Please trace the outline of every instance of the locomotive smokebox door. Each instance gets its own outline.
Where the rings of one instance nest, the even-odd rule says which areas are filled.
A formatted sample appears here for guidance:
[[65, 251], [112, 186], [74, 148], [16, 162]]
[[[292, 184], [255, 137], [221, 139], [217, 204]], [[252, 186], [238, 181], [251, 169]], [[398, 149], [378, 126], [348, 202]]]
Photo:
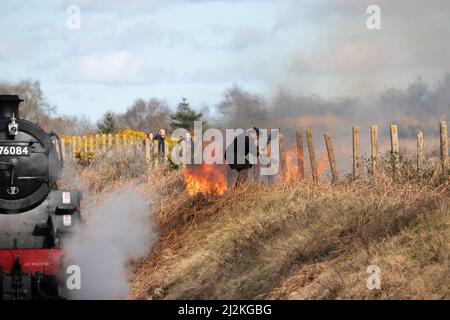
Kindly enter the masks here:
[[54, 186], [61, 170], [61, 164], [55, 145], [52, 141], [52, 137], [35, 124], [20, 118], [19, 105], [23, 100], [16, 95], [0, 95], [0, 213], [11, 214], [24, 212], [33, 209], [44, 201], [50, 191]]

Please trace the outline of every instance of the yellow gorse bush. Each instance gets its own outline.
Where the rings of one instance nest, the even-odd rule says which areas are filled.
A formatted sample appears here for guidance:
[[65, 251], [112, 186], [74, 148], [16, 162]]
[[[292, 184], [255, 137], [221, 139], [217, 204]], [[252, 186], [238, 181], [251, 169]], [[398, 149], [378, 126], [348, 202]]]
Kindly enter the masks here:
[[147, 138], [147, 134], [144, 132], [130, 129], [126, 129], [119, 132], [119, 135], [125, 135], [130, 137], [134, 137], [136, 141], [137, 140], [143, 140]]

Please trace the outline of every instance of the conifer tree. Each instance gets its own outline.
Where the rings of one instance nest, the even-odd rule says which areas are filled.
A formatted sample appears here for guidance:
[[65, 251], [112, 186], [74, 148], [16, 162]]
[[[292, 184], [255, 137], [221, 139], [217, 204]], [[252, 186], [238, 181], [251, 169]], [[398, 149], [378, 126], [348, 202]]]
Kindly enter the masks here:
[[177, 110], [171, 117], [171, 121], [170, 126], [172, 130], [179, 128], [183, 128], [188, 130], [192, 133], [194, 126], [194, 121], [201, 121], [203, 114], [195, 112], [190, 106], [186, 98], [183, 98], [181, 102], [178, 105]]
[[114, 113], [110, 111], [109, 111], [104, 114], [104, 115], [101, 120], [97, 122], [97, 126], [100, 133], [104, 134], [115, 133], [117, 129], [116, 117]]

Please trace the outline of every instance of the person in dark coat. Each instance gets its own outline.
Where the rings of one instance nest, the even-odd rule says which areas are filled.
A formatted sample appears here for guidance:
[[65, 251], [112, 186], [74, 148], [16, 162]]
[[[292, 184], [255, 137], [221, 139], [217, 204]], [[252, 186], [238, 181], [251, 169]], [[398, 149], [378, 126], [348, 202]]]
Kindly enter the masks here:
[[[148, 140], [149, 138], [150, 147], [153, 143], [154, 138], [154, 134], [152, 130], [151, 133], [150, 131], [147, 135]], [[146, 145], [146, 141], [145, 138], [142, 142], [144, 146]]]
[[[257, 159], [259, 156], [259, 148], [258, 144], [259, 134], [259, 129], [253, 126], [253, 130], [248, 133], [242, 133], [234, 138], [233, 142], [229, 145], [224, 154], [224, 158], [227, 162], [230, 169], [238, 171], [238, 176], [236, 180], [235, 187], [236, 187], [246, 182], [248, 178], [248, 170], [254, 166], [254, 163], [250, 163], [249, 156], [251, 154]], [[238, 150], [238, 140], [241, 139], [244, 141], [244, 150]], [[238, 154], [242, 159], [242, 151], [244, 154], [244, 159], [243, 163], [238, 163]], [[233, 150], [234, 156], [234, 160], [230, 155]], [[234, 145], [234, 150], [231, 149]]]
[[154, 141], [155, 139], [158, 143], [158, 154], [160, 158], [163, 162], [164, 158], [165, 152], [165, 131], [164, 129], [160, 129], [156, 135], [155, 134]]

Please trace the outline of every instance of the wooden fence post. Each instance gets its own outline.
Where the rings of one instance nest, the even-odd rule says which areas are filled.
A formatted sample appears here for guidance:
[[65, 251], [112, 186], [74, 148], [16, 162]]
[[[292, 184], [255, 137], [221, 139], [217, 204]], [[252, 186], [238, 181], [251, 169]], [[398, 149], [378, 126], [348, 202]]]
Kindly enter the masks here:
[[153, 156], [154, 154], [153, 163], [156, 168], [160, 167], [159, 166], [159, 157], [158, 142], [159, 141], [155, 140], [153, 142]]
[[81, 136], [77, 136], [78, 143], [77, 141], [78, 147], [78, 151], [81, 153], [83, 149], [83, 141]]
[[95, 151], [98, 151], [99, 149], [99, 134], [96, 134], [95, 137]]
[[62, 138], [60, 139], [61, 149], [62, 161], [65, 161], [66, 157], [66, 149], [65, 142], [66, 144], [66, 139]]
[[128, 137], [127, 135], [128, 147], [129, 149], [133, 149], [134, 145], [134, 136], [130, 135]]
[[111, 149], [112, 147], [113, 139], [112, 134], [108, 134], [107, 138], [108, 140], [108, 148]]
[[361, 172], [361, 152], [359, 130], [359, 126], [355, 125], [352, 127], [353, 147], [353, 180], [356, 180], [360, 178]]
[[[261, 177], [261, 149], [260, 152], [256, 159], [256, 163], [254, 166], [254, 183], [258, 185], [261, 185], [262, 182]], [[256, 144], [258, 148], [260, 143], [259, 139], [258, 137], [256, 140]], [[225, 166], [226, 167], [227, 167], [226, 163]], [[226, 173], [226, 169], [225, 167], [225, 171]]]
[[92, 135], [90, 135], [89, 138], [89, 152], [92, 153], [94, 152], [94, 139]]
[[440, 146], [441, 158], [442, 172], [447, 175], [448, 166], [449, 168], [448, 151], [448, 134], [447, 121], [445, 120], [441, 120], [440, 123]]
[[151, 159], [150, 142], [151, 142], [149, 138], [146, 138], [145, 141], [145, 154], [146, 162], [149, 163], [150, 163]]
[[[262, 175], [260, 172], [264, 170], [260, 168], [265, 168], [269, 165], [266, 163], [270, 158], [270, 142], [268, 141], [267, 140], [266, 145], [259, 145], [260, 151], [260, 155], [258, 159], [259, 163], [259, 167], [258, 171], [259, 181], [260, 185], [268, 185], [269, 183], [269, 176], [267, 175]], [[224, 165], [227, 167], [226, 170], [229, 170], [227, 165]], [[264, 163], [262, 162], [264, 159]], [[270, 132], [270, 130], [267, 131]]]
[[285, 144], [284, 135], [280, 133], [279, 136], [279, 144], [280, 160], [282, 172], [282, 178], [283, 182], [286, 182], [287, 174], [287, 168], [286, 155]]
[[102, 149], [105, 153], [106, 150], [107, 144], [107, 138], [106, 134], [102, 134]]
[[394, 178], [398, 176], [400, 164], [399, 159], [399, 147], [398, 134], [398, 130], [397, 125], [391, 125], [390, 128], [391, 148], [392, 164], [393, 170], [393, 174]]
[[422, 130], [420, 130], [417, 135], [417, 170], [419, 174], [420, 175], [423, 169], [424, 163], [424, 138]]
[[168, 160], [169, 158], [170, 152], [169, 148], [169, 144], [165, 139], [164, 141], [164, 160], [163, 160], [164, 162]]
[[116, 151], [119, 151], [120, 149], [120, 147], [119, 134], [116, 134], [115, 137], [115, 141]]
[[306, 128], [306, 133], [310, 162], [312, 173], [312, 175], [314, 183], [318, 183], [318, 178], [317, 165], [315, 151], [313, 139], [312, 131], [309, 127], [307, 130]]
[[296, 133], [297, 152], [296, 153], [298, 165], [298, 176], [299, 180], [303, 180], [304, 178], [304, 154], [303, 139], [303, 135], [302, 130], [297, 130]]
[[85, 136], [83, 136], [84, 151], [85, 155], [88, 151], [88, 146], [87, 137]]
[[332, 174], [332, 183], [334, 183], [339, 180], [338, 179], [338, 174], [334, 149], [330, 133], [325, 133], [324, 136], [325, 141], [331, 170]]
[[[256, 161], [253, 165], [248, 171], [248, 181], [256, 185], [260, 184], [260, 154], [256, 157], [255, 161]], [[256, 146], [259, 146], [259, 140], [260, 139], [256, 138]], [[184, 141], [181, 141], [182, 145], [183, 145]]]
[[78, 137], [74, 136], [72, 138], [72, 157], [75, 159], [76, 154], [77, 150], [77, 138]]
[[72, 158], [73, 156], [72, 152], [73, 150], [73, 140], [71, 136], [70, 136], [68, 137], [67, 138], [68, 142], [67, 149], [67, 157], [70, 158], [68, 157]]
[[378, 126], [376, 125], [371, 125], [371, 158], [372, 176], [376, 176], [376, 175], [378, 171]]
[[127, 144], [127, 137], [124, 133], [122, 136], [123, 149], [126, 150]]

